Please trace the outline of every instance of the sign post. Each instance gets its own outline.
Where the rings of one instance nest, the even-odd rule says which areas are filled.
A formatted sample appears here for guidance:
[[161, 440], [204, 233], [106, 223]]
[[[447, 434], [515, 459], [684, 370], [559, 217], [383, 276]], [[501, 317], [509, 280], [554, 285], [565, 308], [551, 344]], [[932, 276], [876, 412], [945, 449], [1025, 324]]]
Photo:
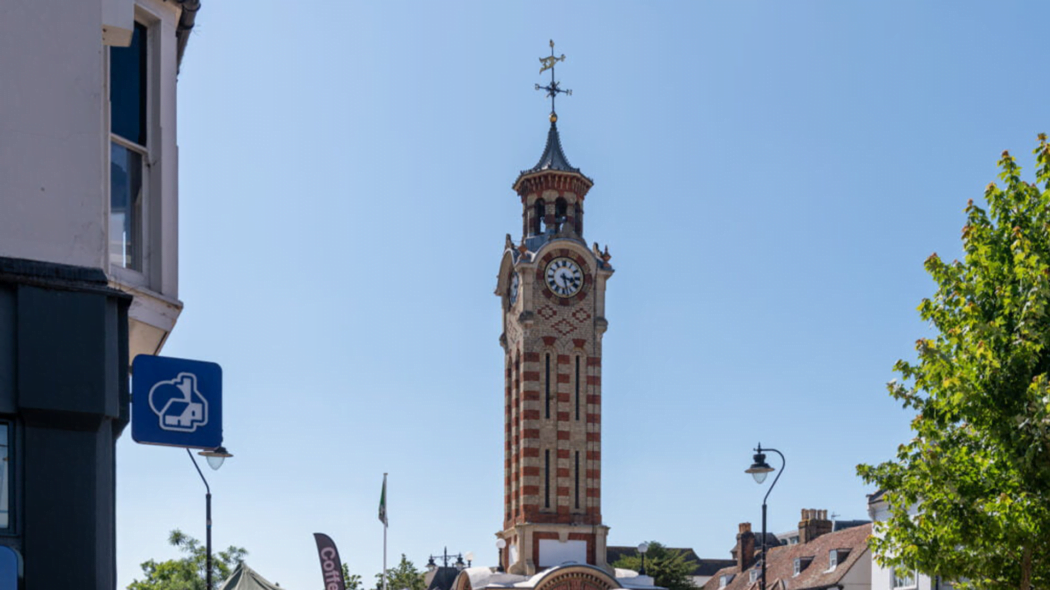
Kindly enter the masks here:
[[204, 449], [214, 449], [222, 445], [222, 369], [217, 363], [147, 355], [138, 355], [133, 362], [132, 389], [133, 393], [132, 414], [132, 437], [137, 443]]

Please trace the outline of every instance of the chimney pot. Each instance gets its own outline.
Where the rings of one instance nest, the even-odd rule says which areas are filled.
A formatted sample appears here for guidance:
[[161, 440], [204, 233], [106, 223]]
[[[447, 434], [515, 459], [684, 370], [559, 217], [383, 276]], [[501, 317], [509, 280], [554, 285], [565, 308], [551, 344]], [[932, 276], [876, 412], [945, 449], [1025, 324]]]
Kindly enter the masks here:
[[739, 533], [743, 533], [750, 532], [751, 530], [751, 524], [749, 523], [740, 523], [739, 526]]
[[802, 509], [802, 518], [798, 525], [799, 531], [799, 543], [803, 544], [812, 541], [820, 536], [831, 532], [833, 524], [827, 518], [827, 509]]

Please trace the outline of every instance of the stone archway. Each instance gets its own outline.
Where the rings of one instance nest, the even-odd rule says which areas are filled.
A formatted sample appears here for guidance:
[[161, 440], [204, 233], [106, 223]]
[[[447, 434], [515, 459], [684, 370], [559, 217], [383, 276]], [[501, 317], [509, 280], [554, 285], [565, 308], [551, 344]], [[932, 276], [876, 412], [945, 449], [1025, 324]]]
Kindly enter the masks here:
[[564, 566], [553, 569], [536, 584], [535, 590], [613, 590], [621, 587], [616, 581], [604, 571], [595, 567], [587, 565], [576, 565], [574, 566]]
[[452, 590], [473, 590], [470, 578], [466, 571], [461, 571], [454, 580], [452, 586]]

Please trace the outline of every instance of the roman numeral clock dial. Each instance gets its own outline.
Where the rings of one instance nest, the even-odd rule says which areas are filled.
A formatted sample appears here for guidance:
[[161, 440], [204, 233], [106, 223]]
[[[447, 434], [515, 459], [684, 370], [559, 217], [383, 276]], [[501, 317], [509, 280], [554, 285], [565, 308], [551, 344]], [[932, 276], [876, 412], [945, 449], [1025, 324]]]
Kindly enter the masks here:
[[560, 257], [552, 260], [546, 267], [545, 278], [548, 289], [559, 297], [566, 298], [574, 296], [582, 289], [584, 282], [583, 272], [580, 267], [574, 260], [564, 257]]

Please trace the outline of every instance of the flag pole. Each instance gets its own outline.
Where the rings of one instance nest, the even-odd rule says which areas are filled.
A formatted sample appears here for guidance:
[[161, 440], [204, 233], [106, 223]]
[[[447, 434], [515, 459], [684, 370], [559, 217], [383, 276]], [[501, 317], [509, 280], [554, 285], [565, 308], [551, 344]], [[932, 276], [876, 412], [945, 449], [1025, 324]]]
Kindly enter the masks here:
[[384, 526], [383, 545], [383, 567], [382, 590], [387, 590], [387, 537], [388, 519], [386, 511], [386, 491], [387, 473], [384, 474], [382, 493], [382, 498], [381, 515]]

